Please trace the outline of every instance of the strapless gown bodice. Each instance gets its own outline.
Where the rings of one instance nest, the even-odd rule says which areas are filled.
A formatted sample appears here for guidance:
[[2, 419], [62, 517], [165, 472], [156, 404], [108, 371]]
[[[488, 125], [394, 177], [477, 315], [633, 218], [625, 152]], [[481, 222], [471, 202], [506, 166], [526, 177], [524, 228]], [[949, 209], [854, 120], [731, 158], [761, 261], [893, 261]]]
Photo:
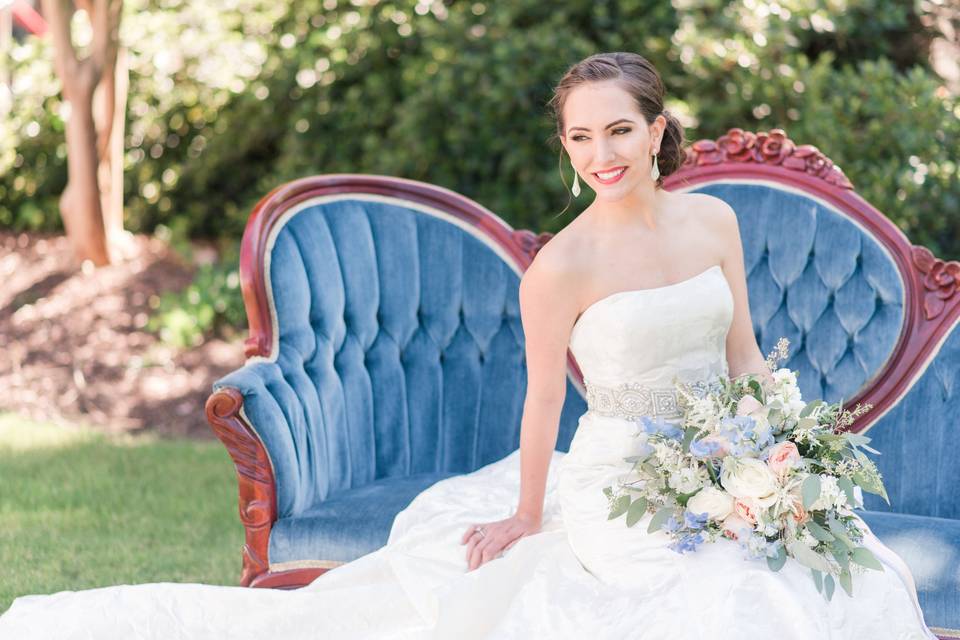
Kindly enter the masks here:
[[924, 623], [911, 574], [903, 561], [869, 532], [864, 542], [885, 567], [856, 577], [852, 599], [839, 589], [829, 603], [816, 591], [807, 569], [790, 558], [778, 573], [770, 571], [765, 562], [747, 559], [735, 543], [725, 538], [682, 555], [668, 549], [669, 537], [664, 532], [647, 533], [649, 513], [629, 529], [621, 519], [608, 520], [608, 503], [602, 491], [632, 467], [623, 458], [635, 453], [637, 424], [626, 416], [626, 409], [670, 407], [659, 403], [676, 378], [693, 384], [727, 373], [725, 341], [733, 316], [734, 300], [719, 264], [685, 280], [663, 287], [616, 292], [595, 302], [580, 315], [571, 332], [570, 347], [587, 384], [588, 410], [582, 414], [568, 452], [554, 451], [548, 467], [541, 531], [521, 538], [503, 555], [470, 572], [460, 538], [471, 524], [492, 522], [512, 516], [518, 504], [521, 473], [520, 450], [475, 471], [439, 481], [415, 497], [394, 519], [386, 546], [326, 573], [307, 586], [295, 591], [171, 583], [128, 585], [18, 598], [0, 621], [0, 638], [123, 638], [147, 640], [227, 638], [448, 639], [619, 639], [808, 640], [937, 640]]
[[674, 375], [688, 382], [708, 379], [727, 372], [725, 341], [732, 320], [734, 307], [732, 294], [721, 266], [714, 265], [699, 273], [677, 283], [655, 288], [620, 291], [599, 299], [584, 310], [575, 323], [570, 336], [570, 347], [586, 382], [612, 387], [628, 381], [656, 387], [671, 387]]

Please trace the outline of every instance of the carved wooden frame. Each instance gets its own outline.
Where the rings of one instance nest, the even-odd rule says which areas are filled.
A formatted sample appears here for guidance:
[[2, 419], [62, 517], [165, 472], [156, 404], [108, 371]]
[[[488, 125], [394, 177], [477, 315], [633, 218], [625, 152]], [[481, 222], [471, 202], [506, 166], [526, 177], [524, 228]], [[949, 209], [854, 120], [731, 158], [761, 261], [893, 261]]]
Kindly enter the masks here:
[[853, 424], [851, 430], [861, 432], [873, 425], [899, 402], [933, 359], [952, 328], [960, 321], [960, 262], [939, 260], [927, 247], [912, 244], [903, 232], [878, 210], [855, 192], [852, 184], [839, 167], [813, 145], [798, 145], [788, 138], [784, 129], [755, 132], [733, 128], [716, 140], [702, 139], [693, 143], [680, 170], [664, 179], [664, 188], [690, 187], [717, 181], [743, 179], [759, 179], [787, 185], [827, 202], [865, 228], [887, 251], [896, 263], [904, 284], [904, 314], [901, 334], [885, 365], [858, 394], [845, 401], [845, 406], [870, 403], [874, 407]]

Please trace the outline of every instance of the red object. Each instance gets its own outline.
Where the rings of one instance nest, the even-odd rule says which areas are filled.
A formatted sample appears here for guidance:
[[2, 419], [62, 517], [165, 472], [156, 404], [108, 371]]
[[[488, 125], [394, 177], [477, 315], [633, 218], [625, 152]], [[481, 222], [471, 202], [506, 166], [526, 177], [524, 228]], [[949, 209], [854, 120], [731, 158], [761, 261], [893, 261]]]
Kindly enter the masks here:
[[47, 24], [44, 18], [29, 4], [24, 0], [14, 0], [12, 7], [13, 18], [19, 25], [31, 33], [39, 36], [43, 36], [47, 29]]

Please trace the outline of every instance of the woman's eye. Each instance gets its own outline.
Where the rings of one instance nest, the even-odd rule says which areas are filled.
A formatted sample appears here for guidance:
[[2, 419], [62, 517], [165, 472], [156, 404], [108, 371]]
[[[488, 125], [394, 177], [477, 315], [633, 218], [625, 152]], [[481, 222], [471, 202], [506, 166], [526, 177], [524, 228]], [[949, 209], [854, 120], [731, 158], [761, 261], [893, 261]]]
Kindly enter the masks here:
[[[614, 133], [620, 132], [627, 133], [631, 131], [631, 128], [623, 127], [621, 128], [613, 129]], [[574, 141], [579, 141], [587, 136], [578, 135], [571, 138]]]

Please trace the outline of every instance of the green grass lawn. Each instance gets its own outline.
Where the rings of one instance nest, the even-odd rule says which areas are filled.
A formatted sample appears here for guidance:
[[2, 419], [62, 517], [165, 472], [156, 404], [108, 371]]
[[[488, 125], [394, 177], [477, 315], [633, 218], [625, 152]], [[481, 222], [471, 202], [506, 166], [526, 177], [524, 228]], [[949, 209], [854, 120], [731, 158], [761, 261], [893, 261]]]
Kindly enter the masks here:
[[161, 440], [145, 437], [110, 438], [86, 429], [31, 422], [10, 414], [0, 415], [0, 613], [19, 595], [83, 589], [114, 584], [133, 584], [149, 582], [198, 582], [236, 586], [240, 573], [243, 532], [237, 512], [236, 478], [233, 465], [220, 441]]

